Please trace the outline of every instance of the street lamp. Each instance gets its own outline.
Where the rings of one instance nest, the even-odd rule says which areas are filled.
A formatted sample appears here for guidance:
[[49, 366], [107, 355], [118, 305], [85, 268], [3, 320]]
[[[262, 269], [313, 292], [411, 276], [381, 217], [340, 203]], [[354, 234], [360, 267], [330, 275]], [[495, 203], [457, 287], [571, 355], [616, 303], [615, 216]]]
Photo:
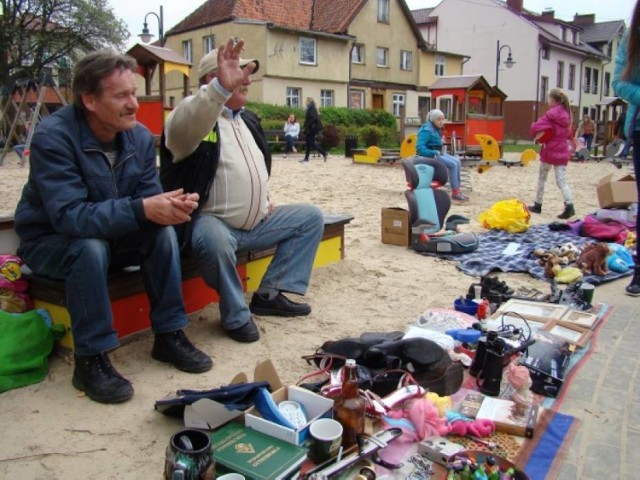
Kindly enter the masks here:
[[147, 18], [150, 14], [151, 15], [155, 16], [158, 21], [160, 46], [163, 47], [164, 45], [163, 19], [163, 9], [162, 4], [159, 9], [159, 15], [154, 12], [149, 12], [145, 15], [144, 20], [143, 26], [142, 33], [138, 35], [143, 43], [148, 43], [152, 40], [153, 36], [150, 32], [148, 27]]
[[510, 46], [505, 44], [505, 45], [500, 46], [500, 42], [498, 39], [497, 43], [496, 56], [496, 73], [495, 77], [496, 79], [495, 86], [498, 87], [499, 79], [499, 70], [501, 54], [501, 51], [506, 48], [508, 49], [508, 54], [507, 58], [504, 63], [507, 68], [512, 68], [516, 62], [513, 60]]

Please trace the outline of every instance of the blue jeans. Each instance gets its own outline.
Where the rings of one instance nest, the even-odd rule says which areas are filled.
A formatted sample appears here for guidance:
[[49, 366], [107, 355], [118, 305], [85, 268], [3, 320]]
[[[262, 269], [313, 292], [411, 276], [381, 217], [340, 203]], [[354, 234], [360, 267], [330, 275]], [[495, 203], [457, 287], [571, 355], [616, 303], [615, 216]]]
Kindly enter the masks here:
[[293, 151], [293, 149], [294, 145], [298, 138], [297, 136], [289, 135], [285, 135], [285, 153], [288, 153]]
[[591, 150], [592, 143], [594, 136], [594, 134], [583, 134], [582, 136], [585, 140], [586, 145], [587, 149]]
[[113, 327], [113, 319], [108, 291], [107, 278], [109, 269], [121, 269], [127, 266], [140, 265], [144, 283], [151, 307], [151, 325], [154, 333], [166, 333], [184, 328], [188, 324], [181, 289], [181, 276], [179, 250], [174, 229], [170, 226], [152, 230], [142, 231], [115, 239], [79, 238], [58, 234], [49, 235], [32, 242], [22, 244], [17, 252], [35, 274], [65, 281], [66, 306], [69, 312], [76, 353], [80, 355], [91, 355], [111, 350], [119, 345], [117, 334]]
[[460, 188], [461, 181], [460, 177], [461, 173], [461, 162], [459, 158], [451, 155], [445, 154], [440, 154], [437, 158], [444, 163], [447, 169], [448, 173], [448, 177], [451, 189], [456, 190]]
[[201, 213], [194, 221], [192, 236], [192, 253], [197, 262], [198, 268], [206, 283], [218, 292], [220, 299], [219, 305], [223, 329], [232, 330], [244, 326], [250, 318], [250, 311], [245, 301], [242, 283], [236, 268], [236, 252], [276, 248], [275, 254], [261, 282], [261, 288], [268, 288], [303, 295], [307, 289], [316, 252], [324, 231], [323, 214], [317, 207], [309, 205], [287, 205], [276, 208], [272, 214], [251, 230], [241, 230], [230, 227], [221, 220], [211, 215]]

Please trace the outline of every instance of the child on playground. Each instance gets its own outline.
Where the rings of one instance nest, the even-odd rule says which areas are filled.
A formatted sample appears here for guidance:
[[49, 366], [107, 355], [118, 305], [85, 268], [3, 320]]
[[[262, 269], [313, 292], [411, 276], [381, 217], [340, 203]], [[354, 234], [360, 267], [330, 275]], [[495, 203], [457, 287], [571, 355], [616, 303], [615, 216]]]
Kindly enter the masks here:
[[566, 172], [571, 154], [569, 144], [571, 136], [571, 121], [569, 101], [565, 93], [559, 89], [552, 89], [548, 95], [549, 110], [541, 118], [531, 125], [531, 134], [537, 142], [541, 143], [540, 164], [535, 202], [533, 206], [529, 207], [530, 212], [541, 214], [545, 184], [549, 172], [553, 167], [558, 188], [562, 191], [565, 205], [563, 212], [557, 217], [561, 219], [568, 219], [576, 214], [572, 199], [572, 195], [566, 179]]
[[448, 173], [448, 177], [452, 192], [452, 199], [459, 202], [465, 202], [470, 199], [461, 192], [461, 162], [459, 158], [442, 152], [443, 145], [442, 140], [442, 129], [445, 117], [443, 112], [437, 109], [429, 111], [426, 122], [419, 130], [416, 144], [417, 154], [424, 157], [434, 158], [443, 162], [447, 169]]

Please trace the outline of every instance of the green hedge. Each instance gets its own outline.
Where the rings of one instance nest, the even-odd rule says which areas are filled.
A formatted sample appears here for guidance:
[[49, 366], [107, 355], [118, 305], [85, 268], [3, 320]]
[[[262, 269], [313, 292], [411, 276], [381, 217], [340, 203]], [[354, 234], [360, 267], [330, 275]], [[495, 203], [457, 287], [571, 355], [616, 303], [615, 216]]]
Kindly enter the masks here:
[[[346, 135], [358, 137], [358, 147], [366, 147], [374, 144], [382, 148], [398, 148], [400, 141], [397, 131], [396, 119], [390, 113], [383, 110], [371, 110], [353, 109], [342, 107], [327, 107], [319, 109], [324, 127], [330, 126], [337, 128], [337, 139], [334, 130], [324, 132], [326, 136], [332, 139], [331, 143], [338, 142], [337, 146], [342, 146]], [[260, 116], [263, 129], [282, 129], [285, 121], [291, 113], [294, 113], [302, 126], [304, 122], [304, 109], [268, 104], [249, 102], [246, 107]]]

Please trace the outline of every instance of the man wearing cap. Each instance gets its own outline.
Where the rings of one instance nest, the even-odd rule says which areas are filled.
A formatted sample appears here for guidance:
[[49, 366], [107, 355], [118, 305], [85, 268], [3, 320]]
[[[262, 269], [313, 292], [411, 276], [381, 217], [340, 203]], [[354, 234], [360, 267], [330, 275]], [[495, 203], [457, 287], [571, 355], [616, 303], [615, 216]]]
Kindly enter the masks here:
[[[259, 331], [251, 315], [306, 316], [312, 311], [308, 304], [292, 302], [283, 292], [302, 295], [306, 292], [316, 251], [323, 233], [323, 217], [319, 209], [310, 205], [289, 205], [276, 207], [270, 202], [267, 184], [271, 165], [271, 157], [266, 139], [257, 116], [243, 109], [253, 73], [260, 67], [257, 60], [239, 58], [245, 42], [230, 39], [227, 44], [205, 55], [199, 65], [200, 88], [197, 93], [182, 100], [167, 118], [161, 148], [161, 180], [166, 191], [182, 188], [200, 195], [199, 208], [193, 213], [191, 222], [178, 230], [183, 248], [191, 253], [205, 282], [219, 293], [222, 327], [232, 339], [241, 342], [253, 342], [259, 340]], [[236, 270], [236, 252], [273, 248], [277, 251], [248, 307], [245, 301], [242, 282]]]

